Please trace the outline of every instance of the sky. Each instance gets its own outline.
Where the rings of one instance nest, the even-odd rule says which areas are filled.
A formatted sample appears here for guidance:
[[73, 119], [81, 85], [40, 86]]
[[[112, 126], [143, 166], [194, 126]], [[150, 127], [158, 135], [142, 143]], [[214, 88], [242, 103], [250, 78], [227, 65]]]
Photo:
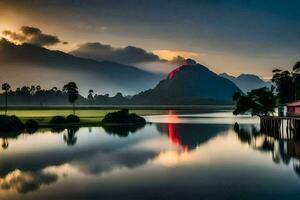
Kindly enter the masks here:
[[[177, 56], [194, 59], [217, 73], [225, 72], [232, 75], [238, 75], [242, 73], [252, 73], [268, 79], [272, 74], [271, 70], [275, 68], [290, 69], [296, 61], [300, 60], [300, 14], [299, 9], [300, 1], [292, 0], [287, 1], [281, 0], [198, 0], [166, 0], [162, 1], [154, 0], [106, 0], [4, 0], [0, 0], [0, 31], [3, 37], [5, 32], [23, 34], [21, 26], [38, 28], [37, 34], [29, 38], [20, 40], [39, 44], [47, 39], [51, 39], [52, 43], [41, 43], [48, 48], [61, 50], [67, 52], [73, 52], [87, 44], [97, 44], [107, 54], [120, 55], [127, 55], [122, 51], [124, 47], [131, 46], [139, 49], [129, 49], [134, 51], [143, 50], [148, 53], [158, 55], [160, 60], [171, 60]], [[152, 69], [160, 71], [171, 69], [162, 65], [155, 65], [160, 69]], [[98, 54], [92, 58], [100, 58]], [[144, 65], [149, 69], [152, 65]]]

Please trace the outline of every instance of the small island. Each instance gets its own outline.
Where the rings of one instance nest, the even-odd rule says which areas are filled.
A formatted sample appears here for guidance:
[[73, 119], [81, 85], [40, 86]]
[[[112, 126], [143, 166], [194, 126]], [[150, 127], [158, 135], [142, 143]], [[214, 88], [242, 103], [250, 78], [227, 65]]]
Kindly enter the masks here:
[[122, 109], [119, 111], [107, 113], [104, 118], [101, 122], [102, 125], [120, 125], [125, 124], [129, 125], [146, 124], [146, 120], [142, 117], [141, 117], [134, 113], [129, 113], [129, 110], [127, 109]]

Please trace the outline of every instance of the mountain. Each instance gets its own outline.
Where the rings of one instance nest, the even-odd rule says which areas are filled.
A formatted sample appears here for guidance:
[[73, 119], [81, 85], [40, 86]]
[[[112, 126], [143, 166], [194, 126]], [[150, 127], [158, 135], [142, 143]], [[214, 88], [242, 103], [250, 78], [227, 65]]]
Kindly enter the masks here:
[[37, 84], [47, 88], [55, 86], [61, 87], [66, 83], [70, 81], [75, 81], [83, 93], [86, 93], [88, 89], [92, 89], [97, 92], [114, 94], [120, 92], [127, 94], [134, 94], [154, 86], [158, 81], [162, 79], [162, 75], [144, 71], [134, 67], [113, 62], [105, 61], [100, 62], [95, 60], [78, 57], [59, 51], [55, 51], [29, 44], [16, 45], [4, 39], [0, 40], [0, 64], [2, 72], [1, 71], [0, 77], [1, 81], [9, 82], [13, 87], [25, 85]]
[[180, 67], [169, 73], [168, 77], [160, 82], [154, 89], [151, 89], [134, 96], [132, 99], [135, 104], [195, 104], [225, 104], [232, 103], [232, 96], [235, 92], [240, 90], [236, 85], [229, 80], [219, 76], [211, 71], [206, 67], [200, 64], [188, 61], [187, 64]]
[[232, 81], [234, 83], [245, 93], [246, 93], [254, 89], [256, 89], [264, 87], [271, 87], [271, 82], [262, 80], [262, 79], [255, 75], [251, 74], [242, 74], [237, 77], [231, 76], [225, 73], [219, 75], [221, 76]]

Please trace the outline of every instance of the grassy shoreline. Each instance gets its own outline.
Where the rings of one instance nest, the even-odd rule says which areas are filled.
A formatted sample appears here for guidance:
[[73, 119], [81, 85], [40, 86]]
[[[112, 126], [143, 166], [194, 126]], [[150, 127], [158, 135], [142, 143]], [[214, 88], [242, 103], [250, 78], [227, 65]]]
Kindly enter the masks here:
[[[9, 110], [7, 115], [14, 115], [20, 118], [23, 123], [30, 119], [36, 120], [41, 128], [52, 127], [54, 126], [49, 122], [53, 116], [59, 115], [66, 117], [74, 112], [70, 108], [66, 109], [49, 109], [21, 110]], [[99, 110], [101, 109], [77, 109], [75, 114], [79, 117], [81, 121], [80, 123], [68, 124], [67, 126], [79, 126], [83, 127], [86, 126], [100, 126], [101, 121], [107, 113], [117, 111], [120, 109], [105, 109]], [[157, 115], [166, 113], [166, 110], [143, 110], [140, 109], [136, 110], [130, 110], [130, 113], [135, 113], [141, 116], [153, 115]], [[64, 125], [54, 125], [57, 126], [66, 126]], [[1, 114], [4, 111], [0, 111]]]
[[[53, 127], [53, 125], [49, 123], [51, 118], [56, 115], [60, 115], [65, 117], [73, 113], [72, 108], [68, 106], [51, 106], [47, 107], [31, 106], [22, 106], [17, 107], [9, 107], [7, 115], [14, 115], [20, 118], [23, 123], [30, 119], [36, 120], [39, 123], [40, 127]], [[167, 114], [169, 110], [208, 110], [229, 109], [233, 106], [225, 105], [209, 105], [187, 106], [182, 105], [174, 106], [162, 106], [133, 106], [129, 107], [129, 113], [135, 113], [141, 116], [156, 115]], [[117, 107], [110, 106], [94, 107], [87, 107], [77, 106], [75, 114], [80, 118], [81, 122], [77, 124], [68, 124], [68, 126], [100, 126], [101, 121], [108, 112], [112, 112], [120, 110], [123, 106]], [[0, 109], [0, 114], [4, 114], [4, 109]]]

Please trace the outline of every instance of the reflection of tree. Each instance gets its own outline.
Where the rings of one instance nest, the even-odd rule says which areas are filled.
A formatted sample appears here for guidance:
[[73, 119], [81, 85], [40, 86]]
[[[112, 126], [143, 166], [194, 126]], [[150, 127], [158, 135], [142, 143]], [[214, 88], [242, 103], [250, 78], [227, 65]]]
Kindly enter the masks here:
[[65, 129], [65, 127], [61, 126], [54, 126], [51, 128], [51, 132], [56, 133], [60, 133], [64, 131]]
[[7, 138], [2, 138], [3, 142], [2, 143], [2, 147], [4, 150], [8, 148], [9, 145], [8, 142]]
[[132, 124], [128, 125], [106, 125], [102, 126], [106, 132], [106, 133], [119, 136], [120, 137], [128, 137], [130, 133], [134, 133], [138, 130], [144, 127], [146, 125], [144, 124]]
[[178, 145], [184, 150], [193, 150], [198, 146], [207, 142], [214, 137], [215, 137], [222, 132], [228, 131], [227, 130], [231, 127], [228, 125], [224, 125], [212, 124], [214, 125], [206, 124], [157, 124], [157, 129], [160, 133], [165, 134], [167, 134], [170, 140], [173, 144]]
[[4, 150], [8, 148], [9, 144], [8, 139], [14, 139], [19, 138], [17, 137], [23, 133], [20, 131], [13, 131], [5, 132], [1, 131], [0, 134], [0, 138], [2, 138], [2, 149], [4, 149]]
[[79, 129], [79, 127], [72, 127], [67, 129], [67, 134], [66, 134], [63, 136], [64, 140], [68, 146], [74, 146], [76, 144], [77, 140], [76, 133]]
[[26, 130], [28, 134], [33, 134], [37, 132], [38, 131], [38, 127], [34, 127], [36, 128], [27, 128]]
[[300, 162], [298, 161], [294, 162], [293, 163], [293, 167], [297, 175], [300, 177]]
[[[239, 139], [242, 143], [246, 143], [254, 149], [263, 152], [271, 152], [273, 162], [277, 164], [280, 163], [284, 163], [285, 165], [289, 165], [291, 160], [293, 160], [293, 167], [296, 174], [300, 175], [300, 143], [297, 141], [288, 141], [281, 139], [274, 138], [260, 133], [255, 129], [253, 125], [242, 125], [234, 124], [234, 130], [237, 134]], [[257, 137], [263, 140], [259, 145], [256, 144]], [[253, 126], [250, 129], [249, 126]]]

